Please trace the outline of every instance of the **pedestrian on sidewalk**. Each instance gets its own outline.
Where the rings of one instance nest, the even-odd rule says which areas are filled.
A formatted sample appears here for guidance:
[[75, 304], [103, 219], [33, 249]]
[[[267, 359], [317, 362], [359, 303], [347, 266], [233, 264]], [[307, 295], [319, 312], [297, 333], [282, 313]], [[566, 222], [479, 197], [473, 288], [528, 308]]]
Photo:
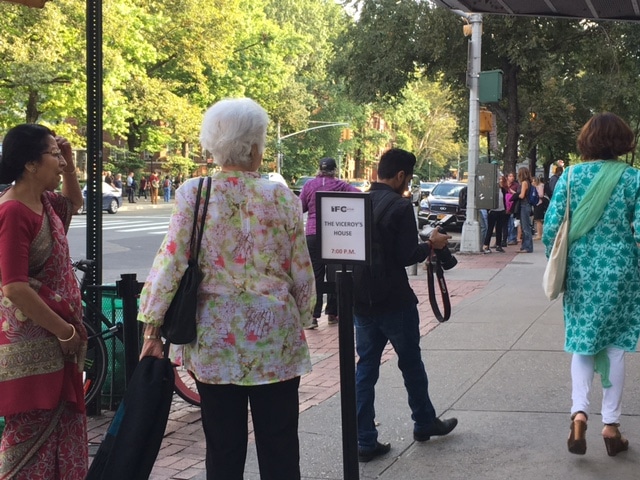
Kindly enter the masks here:
[[163, 183], [164, 202], [166, 203], [170, 202], [171, 196], [172, 186], [172, 182], [169, 176], [170, 175], [166, 175], [164, 180]]
[[156, 170], [149, 176], [150, 190], [150, 196], [152, 204], [158, 204], [158, 198], [160, 185], [159, 174]]
[[503, 234], [503, 244], [506, 243], [503, 247], [507, 245], [518, 245], [518, 228], [515, 223], [517, 214], [516, 209], [518, 205], [517, 197], [516, 193], [519, 187], [518, 183], [515, 179], [515, 174], [511, 172], [507, 174], [506, 181], [506, 185], [502, 187], [505, 197], [505, 209], [508, 216], [506, 228], [507, 228], [507, 233], [505, 237]]
[[[490, 244], [495, 228], [495, 242], [494, 247], [497, 252], [504, 253], [504, 249], [502, 246], [503, 223], [506, 219], [504, 199], [502, 189], [498, 188], [498, 208], [489, 210], [488, 215], [488, 227], [484, 239], [483, 253], [491, 253]], [[504, 176], [499, 179], [499, 184], [505, 183]]]
[[401, 197], [413, 175], [416, 158], [412, 153], [399, 149], [391, 149], [383, 154], [378, 165], [378, 181], [372, 184], [369, 191], [372, 203], [373, 219], [383, 256], [382, 263], [383, 285], [377, 285], [354, 265], [354, 318], [358, 359], [356, 374], [356, 391], [359, 461], [367, 462], [390, 451], [390, 444], [378, 442], [378, 433], [375, 423], [375, 386], [378, 380], [381, 357], [386, 344], [390, 341], [398, 357], [398, 366], [402, 373], [414, 424], [413, 437], [417, 442], [428, 441], [432, 436], [447, 435], [457, 426], [457, 419], [439, 420], [429, 396], [427, 373], [421, 357], [418, 305], [418, 300], [409, 283], [405, 267], [423, 261], [430, 255], [432, 248], [439, 249], [446, 247], [450, 236], [435, 231], [426, 243], [419, 243], [413, 207], [410, 201]]
[[[613, 456], [628, 449], [628, 441], [620, 435], [619, 427], [625, 372], [625, 352], [635, 352], [640, 334], [640, 274], [638, 267], [640, 236], [640, 172], [617, 160], [618, 156], [633, 151], [636, 143], [634, 133], [622, 119], [610, 112], [594, 116], [584, 125], [578, 137], [577, 146], [584, 162], [571, 167], [558, 179], [544, 223], [543, 240], [548, 257], [568, 206], [571, 218], [564, 298], [565, 351], [573, 354], [571, 366], [572, 388], [571, 427], [568, 442], [568, 451], [577, 455], [586, 453], [585, 434], [590, 407], [590, 393], [595, 371], [600, 374], [603, 391], [601, 412], [604, 425], [602, 434], [608, 455]], [[567, 180], [571, 197], [567, 203]]]
[[[181, 348], [183, 365], [194, 375], [201, 400], [202, 423], [206, 441], [206, 460], [207, 480], [242, 480], [248, 441], [248, 407], [253, 423], [261, 479], [300, 480], [300, 460], [298, 430], [300, 377], [311, 370], [309, 349], [305, 339], [302, 320], [310, 317], [315, 294], [313, 270], [306, 245], [300, 201], [287, 186], [262, 178], [258, 172], [265, 148], [268, 117], [264, 109], [251, 99], [223, 99], [205, 112], [200, 141], [221, 168], [212, 178], [207, 222], [203, 234], [200, 266], [204, 276], [198, 292], [197, 340]], [[141, 295], [139, 320], [146, 323], [142, 355], [163, 356], [159, 328], [187, 266], [190, 237], [199, 179], [186, 180], [176, 194], [175, 214], [171, 218], [168, 233], [155, 259]]]
[[531, 218], [532, 206], [529, 202], [529, 189], [532, 187], [530, 170], [526, 167], [520, 167], [518, 171], [518, 176], [519, 188], [517, 193], [519, 206], [519, 212], [520, 226], [522, 233], [522, 240], [521, 247], [518, 253], [533, 253], [533, 240]]
[[147, 180], [145, 176], [142, 176], [139, 187], [137, 198], [140, 199], [140, 196], [144, 196], [145, 200], [147, 200], [147, 194], [148, 184]]
[[135, 200], [135, 193], [137, 185], [134, 172], [130, 172], [126, 180], [127, 191], [128, 201], [130, 203], [136, 203]]
[[[324, 293], [322, 287], [325, 283], [325, 274], [327, 282], [335, 282], [337, 265], [322, 262], [319, 242], [316, 236], [316, 191], [325, 191], [360, 192], [357, 188], [336, 177], [338, 171], [335, 159], [326, 156], [320, 160], [316, 178], [309, 181], [303, 186], [299, 197], [302, 204], [303, 212], [309, 212], [306, 224], [306, 239], [314, 271], [316, 286], [316, 301], [312, 317], [306, 327], [308, 329], [317, 329], [318, 321], [322, 310]], [[328, 325], [338, 324], [337, 309], [337, 294], [328, 292], [325, 313], [328, 317]]]

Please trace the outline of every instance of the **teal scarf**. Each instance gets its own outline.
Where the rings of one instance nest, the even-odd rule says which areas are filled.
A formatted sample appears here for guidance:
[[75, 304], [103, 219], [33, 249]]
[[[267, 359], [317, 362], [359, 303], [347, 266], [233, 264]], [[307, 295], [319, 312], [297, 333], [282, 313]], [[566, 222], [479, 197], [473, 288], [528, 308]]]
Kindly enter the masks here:
[[600, 170], [595, 176], [593, 180], [590, 184], [584, 197], [576, 209], [572, 212], [569, 235], [569, 245], [586, 234], [597, 224], [601, 217], [614, 189], [628, 165], [624, 162], [612, 161], [604, 161]]
[[[605, 161], [600, 170], [595, 176], [582, 200], [571, 216], [569, 236], [569, 245], [589, 232], [601, 218], [614, 189], [627, 167], [627, 163], [615, 161]], [[594, 356], [594, 369], [601, 377], [602, 388], [612, 387], [609, 378], [610, 365], [606, 349], [603, 349]]]

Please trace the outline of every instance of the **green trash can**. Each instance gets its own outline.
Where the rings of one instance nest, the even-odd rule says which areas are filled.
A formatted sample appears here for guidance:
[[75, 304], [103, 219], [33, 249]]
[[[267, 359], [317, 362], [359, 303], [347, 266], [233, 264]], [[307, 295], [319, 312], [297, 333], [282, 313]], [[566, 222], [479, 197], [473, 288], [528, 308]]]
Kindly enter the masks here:
[[[101, 407], [110, 410], [116, 410], [124, 395], [126, 387], [125, 383], [124, 352], [124, 345], [117, 337], [113, 336], [105, 340], [108, 357], [107, 375], [102, 390], [102, 398]], [[115, 291], [104, 291], [102, 294], [102, 314], [114, 324], [118, 322], [123, 322], [123, 316], [122, 299], [118, 298]], [[102, 325], [104, 330], [108, 329], [108, 325]]]

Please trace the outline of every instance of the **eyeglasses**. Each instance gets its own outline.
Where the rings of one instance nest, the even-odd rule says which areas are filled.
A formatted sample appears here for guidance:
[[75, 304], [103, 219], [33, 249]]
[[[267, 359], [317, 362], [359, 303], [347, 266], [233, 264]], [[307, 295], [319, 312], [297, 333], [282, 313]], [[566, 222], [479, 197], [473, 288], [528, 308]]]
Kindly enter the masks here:
[[54, 150], [42, 152], [43, 156], [44, 154], [48, 154], [58, 158], [58, 159], [62, 159], [63, 157], [63, 155], [60, 149], [52, 149]]

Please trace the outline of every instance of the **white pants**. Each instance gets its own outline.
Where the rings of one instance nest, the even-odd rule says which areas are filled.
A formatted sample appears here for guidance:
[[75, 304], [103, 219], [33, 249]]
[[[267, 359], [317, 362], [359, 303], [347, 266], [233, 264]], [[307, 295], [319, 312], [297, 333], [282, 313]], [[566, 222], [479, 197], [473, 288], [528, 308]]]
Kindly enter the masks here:
[[[606, 352], [610, 363], [609, 379], [611, 383], [611, 388], [603, 388], [602, 411], [602, 420], [604, 424], [619, 423], [621, 412], [621, 404], [625, 375], [624, 350], [616, 348], [607, 348]], [[589, 414], [590, 392], [594, 376], [594, 356], [573, 354], [571, 367], [572, 381], [572, 404], [571, 413], [573, 414], [579, 411]]]

